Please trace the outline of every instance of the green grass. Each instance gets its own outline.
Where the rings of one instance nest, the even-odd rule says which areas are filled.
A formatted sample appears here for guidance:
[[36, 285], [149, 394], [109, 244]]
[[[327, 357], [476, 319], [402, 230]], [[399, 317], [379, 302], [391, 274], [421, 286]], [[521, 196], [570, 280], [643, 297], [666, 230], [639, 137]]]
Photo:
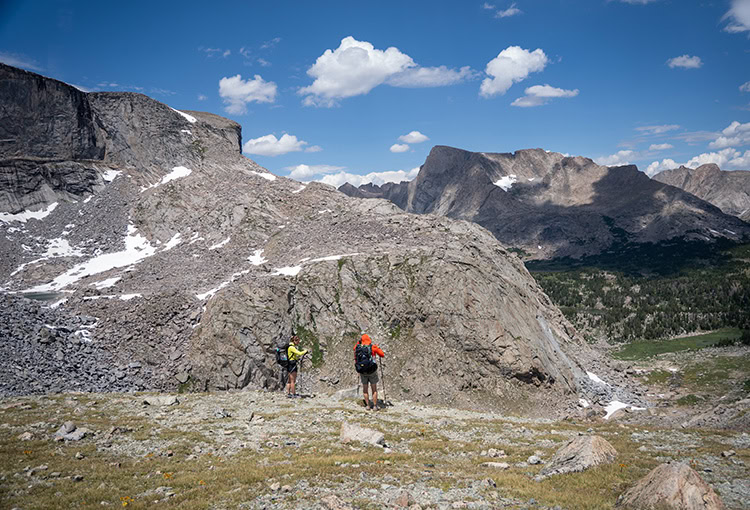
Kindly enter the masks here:
[[613, 354], [614, 358], [631, 361], [646, 359], [660, 354], [690, 350], [696, 350], [709, 347], [728, 339], [733, 340], [739, 339], [742, 334], [742, 330], [735, 328], [725, 328], [714, 332], [706, 334], [661, 341], [640, 341], [632, 342]]

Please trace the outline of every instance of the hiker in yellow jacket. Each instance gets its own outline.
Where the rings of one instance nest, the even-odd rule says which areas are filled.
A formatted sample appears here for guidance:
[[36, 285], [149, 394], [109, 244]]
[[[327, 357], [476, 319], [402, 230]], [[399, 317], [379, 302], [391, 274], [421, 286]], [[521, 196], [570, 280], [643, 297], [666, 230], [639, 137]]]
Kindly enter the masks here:
[[299, 396], [296, 392], [296, 380], [298, 373], [297, 361], [301, 359], [304, 355], [308, 353], [308, 350], [304, 350], [300, 351], [297, 347], [300, 341], [299, 336], [295, 335], [291, 339], [287, 350], [288, 362], [287, 368], [288, 376], [288, 382], [286, 388], [288, 398], [296, 398]]

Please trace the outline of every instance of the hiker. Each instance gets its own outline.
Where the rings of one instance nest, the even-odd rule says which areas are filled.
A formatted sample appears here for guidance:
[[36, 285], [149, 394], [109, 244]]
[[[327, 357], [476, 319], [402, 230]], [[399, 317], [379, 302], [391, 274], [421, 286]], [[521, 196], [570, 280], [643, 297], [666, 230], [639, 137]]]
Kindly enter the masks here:
[[[367, 410], [373, 409], [378, 410], [377, 399], [378, 366], [375, 361], [374, 356], [377, 355], [382, 358], [386, 355], [377, 345], [372, 343], [371, 339], [367, 334], [363, 334], [357, 343], [354, 348], [355, 368], [359, 374], [363, 387], [363, 391], [365, 406]], [[368, 384], [372, 390], [372, 405], [368, 396]]]
[[307, 354], [308, 350], [299, 351], [297, 347], [299, 344], [300, 340], [297, 335], [293, 335], [287, 350], [288, 361], [287, 365], [288, 381], [286, 388], [288, 398], [296, 398], [300, 396], [296, 393], [296, 382], [298, 371], [297, 361]]

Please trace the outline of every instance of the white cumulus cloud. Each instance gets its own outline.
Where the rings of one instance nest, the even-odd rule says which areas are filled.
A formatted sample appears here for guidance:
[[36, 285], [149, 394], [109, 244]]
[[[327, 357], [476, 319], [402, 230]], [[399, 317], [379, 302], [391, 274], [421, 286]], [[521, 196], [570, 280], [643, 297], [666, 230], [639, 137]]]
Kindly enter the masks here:
[[750, 144], [750, 122], [744, 124], [734, 120], [728, 127], [722, 130], [721, 135], [709, 144], [709, 148], [714, 149], [720, 149], [728, 147], [741, 146]]
[[671, 68], [678, 68], [691, 69], [700, 68], [703, 64], [702, 60], [697, 56], [690, 56], [686, 54], [681, 56], [675, 57], [667, 61], [667, 65]]
[[427, 136], [418, 131], [412, 131], [407, 134], [399, 137], [399, 140], [403, 142], [412, 144], [421, 143], [430, 139]]
[[244, 114], [248, 111], [246, 105], [251, 102], [264, 103], [274, 103], [277, 92], [277, 85], [273, 82], [265, 82], [260, 75], [255, 75], [253, 79], [243, 80], [240, 74], [232, 77], [225, 77], [220, 80], [219, 85], [219, 93], [226, 105], [225, 112], [232, 114]]
[[631, 150], [621, 150], [614, 154], [593, 159], [597, 164], [605, 166], [615, 166], [626, 165], [630, 164], [630, 160], [636, 156], [635, 152]]
[[374, 172], [363, 175], [354, 174], [346, 172], [340, 172], [336, 174], [327, 175], [320, 179], [315, 179], [321, 182], [338, 187], [347, 182], [356, 187], [363, 184], [372, 183], [377, 185], [381, 185], [387, 182], [399, 182], [412, 180], [416, 177], [419, 171], [419, 166], [408, 171], [400, 170], [396, 171]]
[[739, 87], [739, 90], [742, 92], [750, 92], [750, 81], [749, 81], [747, 82], [746, 82]]
[[410, 147], [409, 146], [408, 144], [393, 144], [390, 148], [389, 150], [394, 153], [402, 153], [408, 151]]
[[653, 151], [657, 151], [666, 150], [674, 148], [674, 146], [668, 143], [665, 143], [661, 144], [654, 144], [650, 145], [649, 150]]
[[436, 87], [452, 85], [464, 81], [475, 78], [478, 74], [468, 66], [464, 66], [458, 70], [450, 69], [445, 66], [427, 67], [410, 68], [395, 74], [388, 78], [386, 84], [397, 87], [412, 88]]
[[722, 19], [723, 22], [728, 20], [728, 24], [725, 26], [724, 30], [731, 33], [738, 33], [750, 31], [750, 0], [732, 0], [730, 10], [726, 13]]
[[651, 177], [663, 171], [678, 168], [680, 165], [671, 159], [663, 159], [661, 162], [657, 161], [652, 162], [647, 168], [645, 172], [649, 177]]
[[714, 163], [726, 170], [750, 170], [750, 150], [744, 152], [744, 154], [740, 151], [731, 148], [727, 148], [716, 152], [705, 153], [695, 157], [687, 163], [688, 166], [695, 167], [708, 163]]
[[291, 167], [284, 168], [289, 172], [288, 176], [293, 179], [302, 181], [307, 180], [316, 175], [322, 175], [329, 174], [343, 170], [345, 167], [326, 165], [311, 165], [302, 164]]
[[298, 140], [296, 136], [284, 134], [278, 139], [274, 134], [270, 134], [257, 138], [248, 140], [243, 146], [243, 153], [267, 156], [276, 156], [286, 154], [292, 152], [298, 152], [303, 150], [308, 143], [304, 141]]
[[530, 107], [539, 106], [547, 103], [550, 98], [563, 98], [574, 97], [579, 94], [579, 89], [569, 90], [558, 88], [546, 84], [544, 85], [536, 85], [525, 89], [525, 96], [518, 98], [511, 104], [518, 107]]
[[383, 84], [401, 87], [428, 87], [450, 85], [474, 77], [475, 73], [468, 66], [455, 71], [444, 66], [436, 67], [419, 67], [410, 56], [393, 47], [383, 50], [377, 49], [368, 41], [359, 41], [350, 36], [343, 39], [336, 50], [327, 49], [308, 70], [307, 74], [315, 80], [311, 85], [299, 89], [298, 94], [304, 97], [303, 104], [310, 106], [334, 107], [340, 99], [367, 94], [374, 88]]
[[548, 59], [543, 50], [539, 49], [530, 51], [517, 46], [511, 46], [501, 51], [493, 60], [487, 64], [485, 71], [488, 77], [483, 80], [480, 89], [480, 94], [484, 97], [489, 97], [499, 94], [504, 94], [514, 84], [527, 78], [530, 73], [542, 71], [548, 63]]

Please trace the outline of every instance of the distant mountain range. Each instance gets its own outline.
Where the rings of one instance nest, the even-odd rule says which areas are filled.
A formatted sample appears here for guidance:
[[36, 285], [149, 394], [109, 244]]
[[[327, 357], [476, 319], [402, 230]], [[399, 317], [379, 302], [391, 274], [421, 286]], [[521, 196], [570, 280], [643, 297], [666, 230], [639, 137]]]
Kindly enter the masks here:
[[570, 157], [540, 149], [520, 150], [514, 153], [477, 153], [444, 146], [435, 146], [413, 181], [396, 184], [353, 186], [346, 184], [338, 189], [348, 195], [363, 198], [386, 198], [408, 212], [439, 215], [476, 222], [486, 228], [499, 240], [508, 246], [522, 249], [532, 260], [595, 255], [625, 244], [657, 243], [673, 239], [710, 241], [720, 238], [739, 240], [750, 236], [750, 224], [683, 190], [651, 179], [634, 166], [605, 167], [583, 157]]
[[707, 164], [694, 169], [682, 166], [678, 169], [666, 170], [654, 176], [654, 180], [680, 188], [720, 208], [724, 213], [736, 216], [750, 223], [750, 171], [722, 171], [716, 164]]

